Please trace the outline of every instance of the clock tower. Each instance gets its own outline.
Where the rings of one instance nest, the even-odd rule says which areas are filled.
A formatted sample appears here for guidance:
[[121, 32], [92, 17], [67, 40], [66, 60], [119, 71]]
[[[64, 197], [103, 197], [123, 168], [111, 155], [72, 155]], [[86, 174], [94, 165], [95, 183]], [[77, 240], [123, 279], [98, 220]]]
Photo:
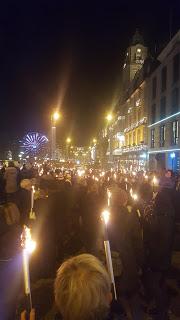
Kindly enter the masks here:
[[123, 68], [123, 87], [126, 91], [129, 86], [130, 82], [134, 79], [136, 72], [141, 69], [147, 56], [148, 49], [147, 48], [144, 43], [143, 37], [141, 35], [137, 29], [127, 50], [125, 56]]

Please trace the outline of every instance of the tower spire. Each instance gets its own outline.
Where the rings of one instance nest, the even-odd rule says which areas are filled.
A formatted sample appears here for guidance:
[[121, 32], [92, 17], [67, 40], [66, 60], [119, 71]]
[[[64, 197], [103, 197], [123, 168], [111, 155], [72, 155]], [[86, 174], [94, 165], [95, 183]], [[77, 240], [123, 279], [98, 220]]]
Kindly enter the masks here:
[[140, 33], [138, 28], [137, 28], [134, 35], [133, 36], [131, 43], [131, 45], [135, 45], [140, 44], [144, 46], [145, 44], [144, 45], [144, 40], [141, 34]]

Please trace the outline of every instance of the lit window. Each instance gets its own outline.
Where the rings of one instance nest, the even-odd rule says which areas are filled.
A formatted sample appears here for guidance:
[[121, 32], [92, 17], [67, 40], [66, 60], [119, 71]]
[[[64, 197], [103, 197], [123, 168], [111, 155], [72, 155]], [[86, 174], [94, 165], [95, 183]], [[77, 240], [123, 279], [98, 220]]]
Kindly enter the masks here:
[[161, 125], [163, 126], [160, 126], [160, 147], [164, 147], [165, 143], [165, 125]]
[[155, 129], [151, 129], [151, 148], [154, 148], [155, 144]]
[[136, 102], [136, 105], [137, 107], [140, 106], [140, 100], [139, 98]]
[[126, 55], [128, 56], [129, 55], [127, 51]]
[[124, 63], [123, 67], [125, 70], [126, 64], [126, 63]]
[[172, 143], [173, 145], [177, 145], [178, 144], [179, 132], [178, 124], [178, 120], [176, 120], [172, 122]]

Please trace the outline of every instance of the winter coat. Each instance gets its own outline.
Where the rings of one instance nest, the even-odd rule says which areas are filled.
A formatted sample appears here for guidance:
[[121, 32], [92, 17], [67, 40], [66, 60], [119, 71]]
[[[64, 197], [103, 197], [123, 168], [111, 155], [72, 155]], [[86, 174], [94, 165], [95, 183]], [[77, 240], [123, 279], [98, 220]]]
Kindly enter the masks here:
[[137, 289], [139, 282], [138, 274], [142, 259], [143, 253], [143, 249], [141, 233], [140, 225], [137, 217], [132, 210], [130, 213], [127, 208], [122, 206], [120, 207], [111, 207], [111, 218], [109, 222], [108, 229], [109, 238], [110, 242], [111, 250], [119, 252], [122, 262], [122, 266], [123, 270], [119, 280], [119, 289], [120, 293], [129, 293], [133, 292]]
[[14, 167], [10, 167], [6, 168], [6, 170], [4, 174], [4, 178], [6, 182], [6, 184], [5, 189], [6, 193], [13, 193], [17, 191], [18, 189], [18, 185], [17, 181], [18, 177], [18, 172], [16, 168]]
[[154, 201], [145, 210], [144, 228], [143, 232], [147, 266], [155, 270], [166, 270], [170, 265], [172, 249], [174, 229], [174, 211], [172, 203], [167, 190], [162, 190], [164, 191], [159, 192], [156, 197]]

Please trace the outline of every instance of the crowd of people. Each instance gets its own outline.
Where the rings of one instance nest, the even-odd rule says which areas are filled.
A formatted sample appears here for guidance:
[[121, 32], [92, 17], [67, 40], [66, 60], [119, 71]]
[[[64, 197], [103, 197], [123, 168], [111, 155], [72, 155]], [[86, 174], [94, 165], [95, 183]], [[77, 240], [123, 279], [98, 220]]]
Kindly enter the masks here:
[[[23, 286], [21, 250], [20, 242], [23, 225], [29, 226], [37, 243], [37, 248], [31, 257], [30, 270], [32, 289], [32, 299], [36, 316], [31, 312], [32, 319], [47, 319], [82, 320], [131, 319], [135, 320], [148, 319], [166, 320], [169, 316], [170, 306], [170, 299], [167, 283], [168, 275], [172, 267], [171, 263], [173, 250], [180, 250], [178, 227], [180, 222], [180, 191], [178, 178], [169, 170], [160, 173], [130, 172], [123, 170], [116, 171], [112, 169], [107, 171], [77, 168], [71, 169], [57, 168], [51, 164], [16, 166], [11, 160], [7, 167], [3, 167], [0, 172], [0, 303], [0, 320], [25, 319], [24, 309], [27, 309], [26, 299], [23, 295]], [[103, 245], [104, 235], [104, 225], [100, 213], [109, 206], [110, 218], [108, 225], [108, 237], [110, 244], [117, 296], [117, 301], [113, 296], [109, 276], [106, 270], [106, 258]], [[176, 282], [178, 287], [180, 282], [177, 274]], [[32, 186], [34, 200], [32, 205]]]

